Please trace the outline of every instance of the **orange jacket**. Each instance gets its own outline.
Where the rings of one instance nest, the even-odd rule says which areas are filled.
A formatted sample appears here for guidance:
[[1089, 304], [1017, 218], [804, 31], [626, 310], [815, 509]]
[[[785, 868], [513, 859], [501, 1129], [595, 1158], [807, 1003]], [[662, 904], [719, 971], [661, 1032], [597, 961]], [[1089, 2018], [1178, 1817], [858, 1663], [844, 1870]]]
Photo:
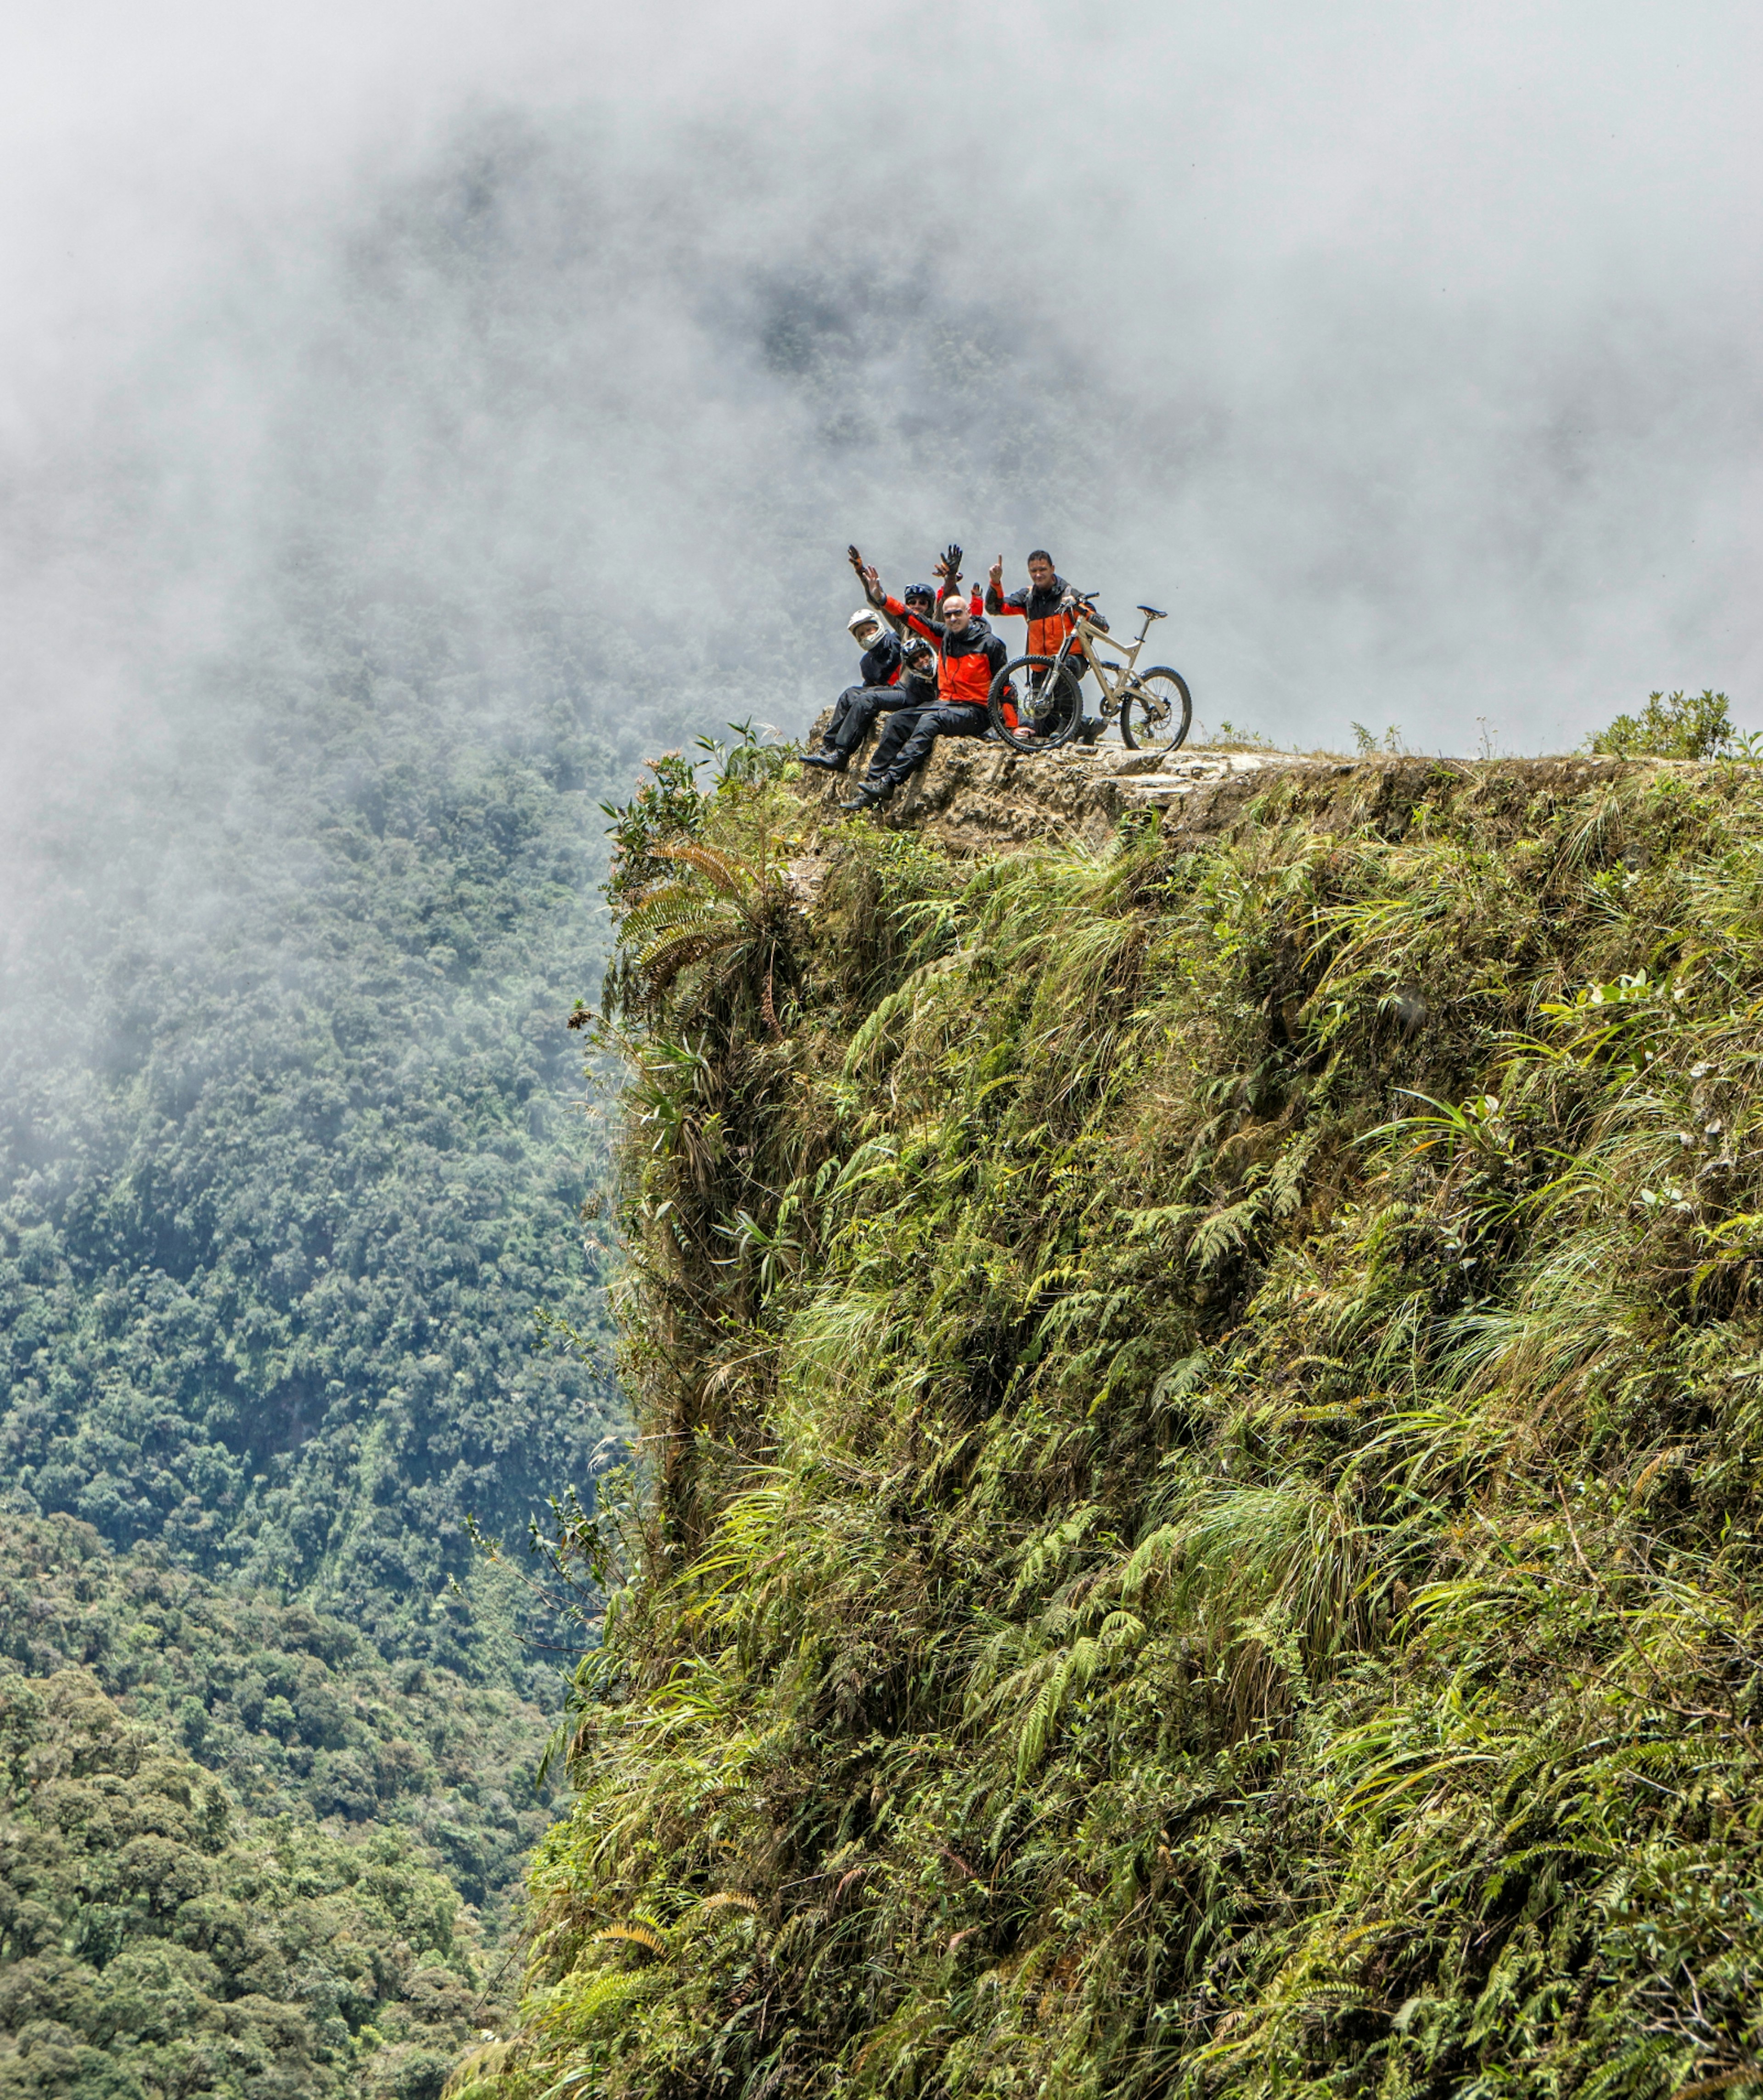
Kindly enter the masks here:
[[[1027, 653], [1055, 657], [1077, 623], [1074, 613], [1059, 603], [1069, 587], [1056, 574], [1051, 586], [1043, 591], [1030, 586], [1004, 596], [989, 585], [985, 596], [985, 610], [992, 617], [1006, 616], [1023, 617], [1028, 623]], [[1091, 623], [1106, 632], [1107, 623], [1092, 613]], [[1083, 668], [1081, 653], [1074, 648], [1073, 654], [1079, 673]]]
[[887, 612], [932, 642], [938, 651], [938, 693], [942, 704], [986, 706], [994, 678], [1007, 660], [1008, 653], [1001, 638], [994, 633], [984, 620], [973, 619], [959, 638], [944, 624], [908, 612], [901, 602], [889, 597], [884, 602]]

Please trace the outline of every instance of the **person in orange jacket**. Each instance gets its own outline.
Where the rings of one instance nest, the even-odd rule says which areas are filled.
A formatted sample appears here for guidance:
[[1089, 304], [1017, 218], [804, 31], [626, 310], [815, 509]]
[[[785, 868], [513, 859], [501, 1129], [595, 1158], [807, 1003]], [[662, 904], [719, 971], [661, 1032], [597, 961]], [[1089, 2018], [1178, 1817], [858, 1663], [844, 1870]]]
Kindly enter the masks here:
[[[985, 600], [985, 612], [994, 618], [1023, 618], [1028, 625], [1025, 653], [1055, 658], [1077, 623], [1070, 587], [1056, 572], [1050, 553], [1038, 548], [1028, 555], [1029, 586], [1005, 595], [1003, 589], [1003, 556], [996, 557], [989, 573]], [[1089, 668], [1081, 651], [1074, 649], [1066, 661], [1073, 677], [1081, 679]], [[1082, 733], [1085, 741], [1092, 741], [1101, 723], [1086, 721]], [[1092, 624], [1106, 633], [1108, 623], [1089, 607], [1086, 614]]]
[[[1022, 617], [1027, 621], [1028, 629], [1025, 653], [1055, 656], [1077, 622], [1074, 611], [1065, 603], [1072, 588], [1056, 573], [1051, 554], [1039, 548], [1028, 555], [1029, 586], [1005, 595], [1003, 590], [1003, 557], [996, 557], [989, 573], [983, 609], [989, 617]], [[1092, 624], [1106, 633], [1108, 624], [1091, 607], [1088, 615]], [[1071, 666], [1079, 676], [1086, 666], [1077, 658]]]

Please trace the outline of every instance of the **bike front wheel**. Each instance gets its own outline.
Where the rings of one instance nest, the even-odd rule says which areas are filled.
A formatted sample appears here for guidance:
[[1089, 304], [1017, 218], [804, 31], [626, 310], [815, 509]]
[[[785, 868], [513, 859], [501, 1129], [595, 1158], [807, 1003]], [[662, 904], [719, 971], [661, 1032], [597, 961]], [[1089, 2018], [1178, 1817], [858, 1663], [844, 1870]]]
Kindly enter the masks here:
[[1190, 691], [1182, 675], [1168, 667], [1158, 667], [1128, 677], [1122, 697], [1121, 720], [1122, 740], [1131, 749], [1156, 752], [1175, 751], [1184, 742], [1192, 723], [1192, 708]]
[[1067, 743], [1076, 733], [1082, 721], [1082, 700], [1078, 682], [1068, 666], [1052, 657], [1036, 655], [1012, 660], [995, 676], [989, 690], [989, 712], [992, 726], [1003, 743], [1015, 750], [1042, 754]]

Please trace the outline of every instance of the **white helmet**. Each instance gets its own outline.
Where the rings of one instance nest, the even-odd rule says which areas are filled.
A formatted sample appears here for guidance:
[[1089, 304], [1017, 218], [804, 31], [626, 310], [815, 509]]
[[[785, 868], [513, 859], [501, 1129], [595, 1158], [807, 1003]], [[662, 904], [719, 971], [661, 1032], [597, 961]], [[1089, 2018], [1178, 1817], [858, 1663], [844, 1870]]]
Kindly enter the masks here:
[[870, 607], [866, 607], [853, 613], [848, 623], [848, 629], [854, 634], [864, 625], [872, 625], [880, 628], [883, 624], [880, 615]]

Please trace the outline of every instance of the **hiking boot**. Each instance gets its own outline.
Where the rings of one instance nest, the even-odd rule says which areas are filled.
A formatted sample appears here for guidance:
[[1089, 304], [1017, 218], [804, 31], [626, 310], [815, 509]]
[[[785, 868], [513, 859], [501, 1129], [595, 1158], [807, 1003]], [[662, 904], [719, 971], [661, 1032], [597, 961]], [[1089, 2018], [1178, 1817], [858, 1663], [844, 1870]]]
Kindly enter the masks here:
[[841, 802], [840, 807], [848, 810], [858, 811], [878, 807], [885, 803], [892, 792], [892, 783], [885, 781], [876, 784], [866, 780], [860, 783], [853, 796]]
[[1106, 725], [1100, 717], [1088, 717], [1084, 720], [1078, 730], [1078, 741], [1082, 745], [1094, 748], [1100, 737]]
[[835, 751], [824, 751], [821, 752], [800, 755], [798, 761], [806, 766], [843, 774], [848, 766], [848, 754]]

